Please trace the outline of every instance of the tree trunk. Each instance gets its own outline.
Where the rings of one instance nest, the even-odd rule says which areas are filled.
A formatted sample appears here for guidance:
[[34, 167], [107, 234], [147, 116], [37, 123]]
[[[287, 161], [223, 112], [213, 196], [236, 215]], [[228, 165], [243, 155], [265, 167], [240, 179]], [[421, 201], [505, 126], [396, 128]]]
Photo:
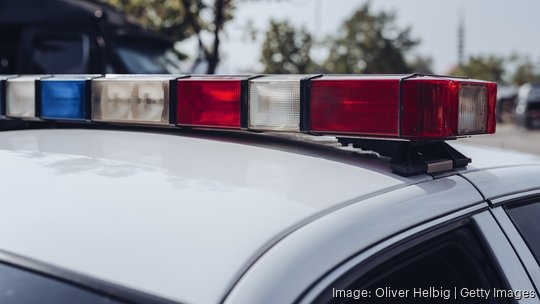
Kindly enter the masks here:
[[224, 0], [216, 0], [215, 3], [214, 34], [214, 41], [212, 51], [208, 54], [207, 58], [208, 62], [208, 66], [207, 73], [210, 74], [214, 74], [217, 66], [219, 62], [219, 46], [220, 42], [219, 33], [223, 26], [224, 20]]

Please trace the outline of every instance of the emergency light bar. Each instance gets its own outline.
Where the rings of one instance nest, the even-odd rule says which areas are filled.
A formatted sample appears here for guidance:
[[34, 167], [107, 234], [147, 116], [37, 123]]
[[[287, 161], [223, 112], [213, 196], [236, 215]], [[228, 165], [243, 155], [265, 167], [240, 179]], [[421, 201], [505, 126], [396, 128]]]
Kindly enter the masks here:
[[174, 100], [176, 90], [172, 89], [171, 82], [183, 76], [175, 75], [107, 75], [92, 80], [92, 113], [91, 117], [93, 121], [97, 121], [113, 123], [168, 125], [174, 123], [170, 114], [175, 112], [170, 110], [170, 96], [174, 95], [172, 99]]
[[[419, 155], [431, 155], [432, 146], [426, 148], [424, 144], [477, 134], [495, 133], [495, 111], [496, 83], [463, 78], [429, 75], [413, 74], [409, 75], [257, 75], [253, 76], [183, 75], [48, 75], [0, 76], [0, 116], [4, 119], [75, 121], [90, 125], [96, 124], [151, 125], [170, 128], [205, 128], [262, 131], [282, 131], [335, 136], [344, 144], [384, 151], [383, 155], [389, 155], [393, 148], [381, 144], [381, 138], [406, 140], [414, 144]], [[450, 150], [446, 156], [456, 160], [452, 164], [463, 166], [469, 161]], [[356, 140], [360, 138], [378, 138], [375, 144]], [[392, 168], [407, 175], [410, 169]], [[435, 150], [449, 150], [446, 146]], [[409, 151], [407, 147], [401, 147], [402, 151]]]
[[[323, 134], [327, 133], [348, 135], [377, 136], [399, 137], [399, 114], [400, 86], [401, 76], [337, 76], [329, 75], [311, 80], [310, 95], [309, 99], [305, 102], [309, 104], [309, 121], [305, 131]], [[331, 112], [335, 115], [327, 115]]]
[[495, 133], [495, 119], [496, 83], [456, 78], [444, 78], [427, 76], [425, 77], [415, 77], [404, 80], [401, 87], [402, 111], [401, 136], [405, 138], [447, 138], [466, 135]]
[[39, 85], [36, 85], [37, 81], [44, 78], [50, 77], [50, 75], [26, 75], [7, 79], [6, 80], [6, 91], [5, 108], [6, 116], [14, 118], [27, 119], [35, 119], [39, 117], [36, 114], [36, 107], [37, 106], [36, 97], [39, 95], [35, 93], [39, 90]]
[[248, 76], [193, 76], [177, 80], [177, 124], [180, 126], [187, 126], [212, 128], [241, 129], [242, 83], [250, 77]]
[[495, 109], [496, 83], [466, 79], [429, 76], [355, 76], [325, 76], [311, 80], [311, 85], [309, 105], [310, 111], [308, 131], [313, 133], [376, 137], [395, 137], [409, 139], [442, 139], [475, 134], [495, 133]]
[[90, 119], [91, 89], [91, 80], [102, 75], [58, 75], [48, 78], [42, 79], [39, 83], [41, 98], [37, 99], [38, 103], [38, 108], [41, 113], [41, 119], [74, 120], [86, 120]]
[[287, 131], [299, 131], [300, 117], [300, 92], [301, 88], [300, 81], [306, 76], [300, 75], [270, 75], [251, 80], [249, 84], [249, 112], [248, 125], [249, 129], [258, 130]]
[[0, 117], [5, 117], [5, 109], [6, 91], [6, 81], [7, 79], [17, 77], [14, 75], [0, 75]]

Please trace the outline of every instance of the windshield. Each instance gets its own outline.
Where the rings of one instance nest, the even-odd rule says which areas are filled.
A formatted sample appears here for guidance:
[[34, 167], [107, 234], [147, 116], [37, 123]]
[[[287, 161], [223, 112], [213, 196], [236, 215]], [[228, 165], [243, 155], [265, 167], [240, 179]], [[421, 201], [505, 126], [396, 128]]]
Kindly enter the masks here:
[[116, 49], [119, 56], [128, 70], [127, 73], [142, 74], [171, 74], [180, 73], [180, 61], [177, 55], [170, 46], [167, 46], [161, 43], [156, 43], [153, 41], [130, 40], [126, 41], [119, 41]]

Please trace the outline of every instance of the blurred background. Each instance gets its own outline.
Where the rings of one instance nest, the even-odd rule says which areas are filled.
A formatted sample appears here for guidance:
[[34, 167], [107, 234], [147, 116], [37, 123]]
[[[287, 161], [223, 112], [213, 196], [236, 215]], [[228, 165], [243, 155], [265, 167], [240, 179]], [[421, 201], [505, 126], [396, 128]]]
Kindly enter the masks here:
[[363, 1], [355, 0], [0, 0], [0, 74], [162, 73], [231, 74], [276, 73], [345, 73], [349, 74], [428, 73], [463, 76], [498, 82], [497, 113], [497, 135], [476, 137], [465, 141], [480, 144], [540, 154], [540, 40], [535, 38], [540, 1], [534, 0], [507, 1], [495, 0], [466, 1], [384, 0]]

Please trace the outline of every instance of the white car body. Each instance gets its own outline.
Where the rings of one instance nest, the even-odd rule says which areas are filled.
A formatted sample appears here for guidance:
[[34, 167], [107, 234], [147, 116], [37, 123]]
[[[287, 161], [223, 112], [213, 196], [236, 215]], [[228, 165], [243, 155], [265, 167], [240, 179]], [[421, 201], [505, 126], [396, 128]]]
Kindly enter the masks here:
[[[511, 287], [518, 289], [534, 289], [540, 286], [540, 270], [524, 266], [511, 247], [524, 244], [511, 244], [501, 231], [491, 231], [497, 224], [490, 212], [497, 214], [497, 204], [521, 195], [533, 195], [540, 191], [540, 157], [453, 144], [461, 152], [473, 160], [466, 169], [445, 174], [402, 177], [390, 172], [388, 159], [320, 145], [265, 135], [201, 131], [169, 133], [66, 129], [0, 131], [0, 250], [180, 303], [309, 303], [324, 288], [353, 265], [379, 253], [395, 242], [455, 218], [470, 216], [482, 228]], [[540, 303], [537, 297], [518, 303]]]

